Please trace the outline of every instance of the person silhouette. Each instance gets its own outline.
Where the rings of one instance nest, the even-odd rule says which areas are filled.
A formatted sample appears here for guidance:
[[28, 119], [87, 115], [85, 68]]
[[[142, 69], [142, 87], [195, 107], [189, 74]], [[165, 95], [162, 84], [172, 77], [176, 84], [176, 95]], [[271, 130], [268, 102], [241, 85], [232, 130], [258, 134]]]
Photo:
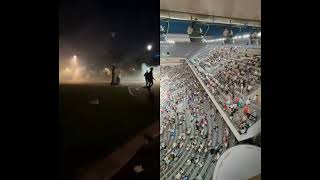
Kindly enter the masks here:
[[144, 75], [145, 77], [146, 87], [147, 87], [149, 83], [148, 82], [148, 72], [149, 74], [148, 69]]
[[153, 80], [155, 80], [153, 76], [153, 68], [150, 68], [150, 70], [148, 74], [148, 80], [149, 84], [148, 85], [150, 89], [153, 85]]
[[149, 92], [152, 92], [150, 91], [152, 86], [153, 86], [153, 80], [155, 80], [153, 76], [153, 68], [150, 68], [150, 71], [146, 74], [147, 76], [146, 75], [147, 79], [148, 82], [146, 87], [147, 87]]

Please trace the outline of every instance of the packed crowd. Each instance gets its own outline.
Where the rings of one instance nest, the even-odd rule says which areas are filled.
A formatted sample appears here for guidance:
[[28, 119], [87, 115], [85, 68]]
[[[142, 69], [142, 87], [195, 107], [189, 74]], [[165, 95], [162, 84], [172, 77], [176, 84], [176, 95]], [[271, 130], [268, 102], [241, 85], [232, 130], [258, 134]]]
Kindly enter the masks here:
[[197, 73], [225, 112], [240, 133], [242, 134], [247, 132], [248, 128], [260, 119], [260, 103], [261, 71], [261, 63], [260, 48], [240, 46], [239, 47], [233, 46], [208, 46], [200, 51], [189, 60], [195, 68]]
[[206, 92], [196, 78], [188, 65], [185, 63], [172, 66], [161, 66], [161, 75], [160, 98], [161, 102], [160, 113], [160, 175], [161, 179], [177, 179], [181, 180], [196, 179], [212, 179], [214, 167], [221, 154], [228, 148], [234, 145], [235, 139], [212, 102], [209, 98]]

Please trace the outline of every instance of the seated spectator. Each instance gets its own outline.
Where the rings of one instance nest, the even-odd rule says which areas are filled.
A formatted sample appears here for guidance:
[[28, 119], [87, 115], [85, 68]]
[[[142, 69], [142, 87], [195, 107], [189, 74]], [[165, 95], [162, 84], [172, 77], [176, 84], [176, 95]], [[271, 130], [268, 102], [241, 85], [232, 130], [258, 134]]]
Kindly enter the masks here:
[[189, 176], [185, 175], [185, 177], [184, 175], [182, 180], [189, 180]]
[[179, 171], [175, 177], [175, 179], [176, 179], [180, 180], [181, 178], [181, 173], [180, 175]]
[[196, 180], [202, 180], [202, 178], [200, 174], [198, 173], [196, 177]]

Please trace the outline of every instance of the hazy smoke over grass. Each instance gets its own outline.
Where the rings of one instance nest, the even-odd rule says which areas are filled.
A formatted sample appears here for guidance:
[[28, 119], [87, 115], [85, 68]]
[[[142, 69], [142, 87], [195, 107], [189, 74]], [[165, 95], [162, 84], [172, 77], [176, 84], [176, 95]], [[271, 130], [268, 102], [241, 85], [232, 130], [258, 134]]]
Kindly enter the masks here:
[[[99, 70], [91, 70], [85, 66], [78, 63], [71, 63], [71, 65], [65, 65], [64, 67], [60, 67], [59, 74], [59, 82], [62, 83], [69, 83], [92, 82], [104, 82], [102, 81], [109, 82], [111, 79], [111, 66], [110, 68], [106, 68]], [[116, 68], [116, 70], [115, 75], [119, 74], [121, 79], [121, 81], [145, 81], [145, 79], [144, 75], [147, 70], [150, 71], [150, 68], [153, 67], [153, 75], [156, 80], [160, 80], [160, 66], [148, 66], [147, 64], [143, 63], [142, 63], [140, 68], [138, 69], [126, 69]]]

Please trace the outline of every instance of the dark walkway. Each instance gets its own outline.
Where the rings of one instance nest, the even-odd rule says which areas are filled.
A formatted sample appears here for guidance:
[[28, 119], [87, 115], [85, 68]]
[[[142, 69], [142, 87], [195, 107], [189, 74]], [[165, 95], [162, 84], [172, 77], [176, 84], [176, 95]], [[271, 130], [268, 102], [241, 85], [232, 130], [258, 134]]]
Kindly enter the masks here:
[[[148, 176], [148, 174], [152, 174], [152, 171], [147, 169], [156, 166], [159, 167], [159, 159], [153, 161], [155, 156], [158, 156], [160, 144], [159, 144], [158, 140], [160, 124], [159, 121], [155, 121], [151, 126], [142, 131], [128, 142], [120, 147], [115, 151], [102, 160], [95, 163], [90, 166], [82, 171], [80, 175], [75, 179], [84, 180], [107, 180], [114, 176], [114, 179], [121, 179], [126, 178], [124, 176], [131, 177], [124, 174], [129, 173], [133, 174], [132, 167], [137, 163], [143, 163], [142, 166], [147, 170], [141, 176]], [[148, 146], [145, 143], [145, 134], [156, 139], [155, 141], [149, 142]], [[159, 172], [159, 168], [155, 169]]]

